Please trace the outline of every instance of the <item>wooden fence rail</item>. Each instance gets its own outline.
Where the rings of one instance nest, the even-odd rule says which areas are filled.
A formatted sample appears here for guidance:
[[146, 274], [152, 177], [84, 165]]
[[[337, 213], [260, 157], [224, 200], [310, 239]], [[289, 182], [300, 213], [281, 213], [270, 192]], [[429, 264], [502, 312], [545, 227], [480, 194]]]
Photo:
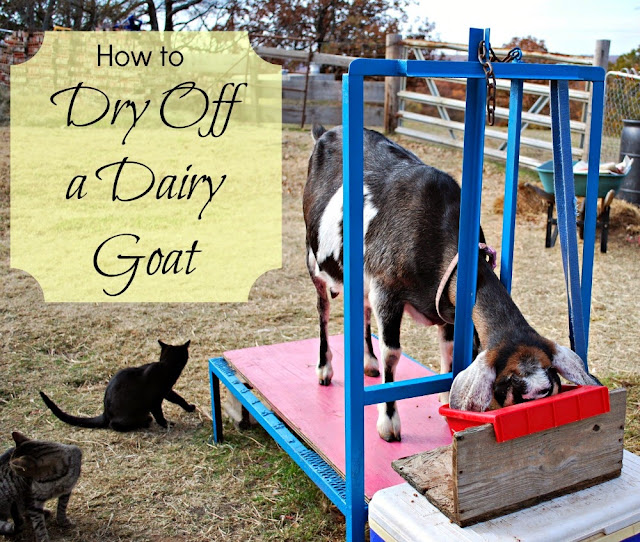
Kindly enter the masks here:
[[[254, 49], [258, 55], [262, 57], [276, 58], [286, 60], [297, 60], [301, 62], [305, 62], [308, 54], [307, 51], [291, 50], [263, 46], [259, 46]], [[311, 63], [336, 66], [347, 68], [352, 60], [357, 57], [328, 54], [316, 52], [312, 54]]]
[[[306, 79], [305, 74], [295, 73], [283, 75], [283, 115], [282, 119], [283, 123], [295, 124], [300, 122], [300, 111], [304, 111], [304, 118], [307, 125], [316, 122], [328, 125], [337, 125], [342, 123], [342, 109], [341, 105], [342, 91], [341, 79], [325, 74], [313, 74]], [[284, 49], [273, 47], [259, 46], [254, 48], [258, 55], [267, 59], [275, 59], [296, 62], [308, 71], [310, 64], [335, 66], [346, 70], [354, 57], [313, 52], [309, 58], [309, 51]], [[383, 120], [385, 97], [385, 84], [380, 81], [365, 82], [364, 90], [365, 110], [365, 125], [370, 126], [383, 126]]]
[[[564, 55], [555, 53], [549, 53], [537, 51], [527, 51], [526, 55], [528, 59], [539, 61], [540, 60], [551, 61], [561, 63], [592, 65], [592, 57]], [[413, 39], [405, 39], [401, 42], [407, 47], [415, 47], [424, 49], [457, 51], [466, 53], [468, 49], [468, 45], [464, 44], [441, 42]], [[496, 54], [500, 56], [505, 56], [509, 50], [500, 48], [493, 48]]]

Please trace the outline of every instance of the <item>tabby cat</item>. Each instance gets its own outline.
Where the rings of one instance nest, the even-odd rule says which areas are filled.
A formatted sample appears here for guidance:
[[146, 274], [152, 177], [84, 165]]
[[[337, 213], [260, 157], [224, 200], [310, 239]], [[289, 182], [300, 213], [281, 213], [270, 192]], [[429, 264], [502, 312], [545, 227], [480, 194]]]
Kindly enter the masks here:
[[42, 390], [40, 394], [45, 403], [60, 420], [71, 425], [88, 428], [111, 428], [117, 431], [127, 431], [149, 427], [152, 420], [150, 412], [159, 425], [166, 428], [168, 424], [163, 414], [162, 403], [165, 399], [178, 405], [188, 412], [195, 411], [195, 405], [187, 403], [179, 394], [172, 390], [188, 360], [188, 349], [190, 341], [178, 346], [168, 345], [158, 340], [161, 347], [160, 361], [141, 366], [122, 369], [113, 376], [106, 388], [104, 399], [104, 410], [102, 414], [92, 418], [73, 416], [62, 411]]
[[[16, 448], [10, 448], [0, 458], [0, 534], [11, 535], [18, 533], [22, 527], [24, 513], [31, 521], [37, 542], [49, 542], [45, 522], [44, 502], [50, 499], [58, 497], [57, 522], [60, 526], [71, 526], [66, 514], [66, 510], [72, 490], [80, 476], [82, 451], [76, 446], [44, 441], [33, 440], [18, 432], [13, 432], [12, 436], [16, 444]], [[11, 516], [13, 524], [8, 521]]]

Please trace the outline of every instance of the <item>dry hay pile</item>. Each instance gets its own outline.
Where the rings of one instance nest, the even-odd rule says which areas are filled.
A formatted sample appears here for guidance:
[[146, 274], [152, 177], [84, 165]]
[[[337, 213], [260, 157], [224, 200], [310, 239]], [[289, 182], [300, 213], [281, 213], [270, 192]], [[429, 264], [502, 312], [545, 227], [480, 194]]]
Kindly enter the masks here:
[[610, 223], [610, 229], [615, 230], [624, 229], [630, 237], [640, 235], [640, 208], [623, 200], [614, 200], [611, 206]]
[[[546, 218], [547, 208], [547, 202], [527, 183], [520, 183], [518, 187], [518, 194], [516, 212], [517, 218], [522, 221], [539, 222]], [[494, 213], [502, 214], [504, 205], [504, 196], [498, 196], [494, 201], [492, 208]]]
[[[546, 221], [547, 208], [547, 203], [536, 191], [529, 183], [520, 183], [518, 188], [517, 211], [517, 218], [522, 221], [538, 222], [542, 222]], [[614, 199], [611, 205], [610, 219], [609, 226], [610, 231], [618, 231], [623, 230], [630, 234], [640, 234], [640, 208], [632, 204], [620, 199]], [[504, 205], [504, 196], [497, 196], [494, 201], [492, 208], [493, 212], [497, 214], [502, 214]], [[598, 205], [601, 205], [600, 199]]]

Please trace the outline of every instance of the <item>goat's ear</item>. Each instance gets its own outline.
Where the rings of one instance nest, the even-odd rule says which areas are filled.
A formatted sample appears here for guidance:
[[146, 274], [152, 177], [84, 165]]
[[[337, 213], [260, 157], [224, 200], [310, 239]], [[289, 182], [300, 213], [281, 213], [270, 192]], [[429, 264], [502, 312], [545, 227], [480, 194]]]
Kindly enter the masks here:
[[450, 392], [450, 407], [456, 409], [482, 412], [488, 409], [493, 399], [493, 389], [496, 377], [495, 368], [487, 363], [485, 350], [479, 354], [469, 367], [459, 373], [454, 380]]
[[581, 385], [601, 385], [598, 379], [585, 371], [583, 360], [573, 351], [569, 348], [555, 344], [556, 353], [552, 361], [552, 365], [558, 372], [562, 376], [573, 383]]
[[326, 131], [326, 129], [322, 125], [318, 123], [314, 123], [312, 129], [312, 137], [314, 142], [318, 140]]

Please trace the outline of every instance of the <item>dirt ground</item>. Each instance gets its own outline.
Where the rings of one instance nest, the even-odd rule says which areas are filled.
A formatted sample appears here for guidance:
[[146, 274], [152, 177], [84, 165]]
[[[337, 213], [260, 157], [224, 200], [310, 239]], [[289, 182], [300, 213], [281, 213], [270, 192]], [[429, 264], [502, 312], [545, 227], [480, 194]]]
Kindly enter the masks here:
[[[214, 448], [209, 442], [211, 431], [207, 359], [232, 349], [317, 336], [315, 293], [304, 264], [304, 227], [301, 210], [301, 195], [312, 141], [307, 131], [283, 131], [283, 268], [263, 275], [255, 284], [248, 304], [45, 304], [38, 284], [25, 272], [9, 268], [9, 128], [0, 129], [0, 297], [0, 452], [10, 446], [10, 431], [20, 430], [36, 438], [79, 444], [84, 451], [83, 474], [69, 504], [69, 516], [76, 526], [65, 532], [51, 525], [52, 540], [74, 541], [328, 540], [344, 540], [344, 518], [260, 428], [243, 432], [226, 423], [226, 443]], [[596, 251], [589, 361], [592, 372], [611, 386], [625, 385], [630, 389], [625, 447], [640, 453], [640, 333], [640, 280], [638, 235], [625, 229], [634, 212], [616, 202], [607, 255]], [[166, 402], [165, 416], [176, 424], [165, 430], [154, 424], [151, 429], [129, 434], [74, 428], [59, 422], [41, 402], [37, 390], [44, 390], [69, 412], [92, 416], [100, 411], [105, 384], [118, 369], [158, 359], [158, 339], [175, 344], [191, 339], [190, 361], [175, 389], [199, 408], [191, 415]], [[544, 249], [544, 210], [531, 196], [519, 215], [516, 236], [513, 296], [525, 316], [541, 334], [567, 345], [566, 301], [559, 248]], [[482, 225], [491, 246], [500, 247], [501, 217], [494, 204], [501, 196], [504, 167], [491, 161], [485, 165]], [[407, 321], [403, 325], [403, 348], [414, 357], [435, 366], [439, 358], [436, 333]], [[430, 164], [461, 178], [461, 152], [399, 139]], [[336, 302], [331, 332], [339, 333], [341, 309]], [[536, 181], [535, 175], [523, 171], [522, 181]]]

